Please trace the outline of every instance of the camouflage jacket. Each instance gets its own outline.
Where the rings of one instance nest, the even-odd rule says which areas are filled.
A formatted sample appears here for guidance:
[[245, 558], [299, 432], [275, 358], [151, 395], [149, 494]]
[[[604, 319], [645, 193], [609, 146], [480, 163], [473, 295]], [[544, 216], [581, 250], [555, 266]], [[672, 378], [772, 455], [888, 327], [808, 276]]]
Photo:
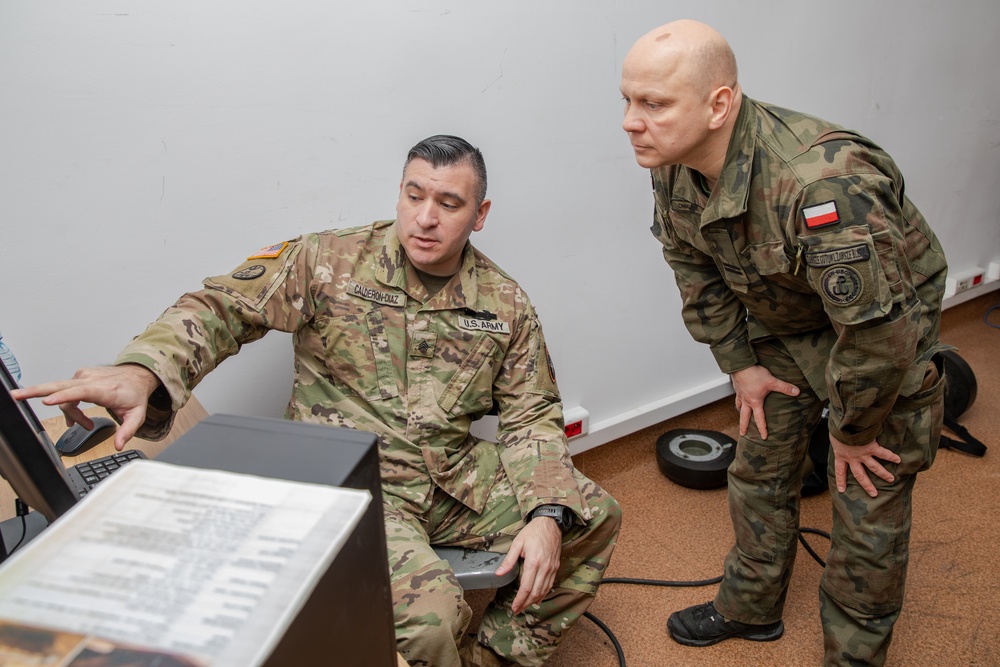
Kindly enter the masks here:
[[767, 335], [779, 336], [808, 377], [811, 388], [829, 401], [831, 433], [845, 444], [862, 445], [877, 438], [882, 421], [899, 396], [908, 396], [920, 387], [928, 361], [937, 348], [946, 264], [941, 246], [921, 214], [904, 194], [903, 178], [893, 160], [874, 143], [855, 133], [813, 117], [743, 98], [720, 178], [708, 196], [700, 174], [682, 165], [652, 169], [655, 204], [653, 231], [680, 287], [685, 325], [696, 340], [709, 344], [721, 369], [728, 374], [757, 363], [750, 340]]
[[[380, 436], [383, 489], [387, 501], [421, 513], [429, 507], [435, 485], [475, 511], [482, 511], [499, 464], [513, 483], [523, 516], [541, 504], [560, 503], [587, 520], [589, 513], [576, 483], [564, 433], [561, 402], [537, 315], [519, 285], [471, 245], [466, 245], [461, 270], [441, 291], [431, 298], [405, 256], [390, 220], [370, 226], [311, 234], [257, 252], [231, 274], [205, 279], [203, 290], [184, 296], [123, 350], [116, 363], [139, 363], [158, 375], [170, 396], [171, 410], [180, 409], [200, 379], [243, 345], [275, 330], [293, 333], [295, 365], [293, 390], [286, 414], [287, 418], [367, 430]], [[470, 424], [495, 406], [499, 414], [498, 445], [469, 435]], [[150, 430], [163, 430], [162, 421]]]

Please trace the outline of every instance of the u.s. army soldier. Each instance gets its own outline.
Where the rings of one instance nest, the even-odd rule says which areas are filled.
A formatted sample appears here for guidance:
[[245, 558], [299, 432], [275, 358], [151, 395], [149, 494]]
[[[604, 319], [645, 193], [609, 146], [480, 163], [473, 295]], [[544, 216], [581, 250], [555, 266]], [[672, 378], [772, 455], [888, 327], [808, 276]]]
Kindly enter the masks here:
[[725, 578], [714, 601], [671, 614], [667, 630], [680, 643], [703, 647], [734, 636], [763, 642], [783, 635], [782, 612], [796, 549], [802, 467], [811, 431], [828, 402], [834, 515], [831, 547], [820, 588], [826, 665], [882, 665], [902, 605], [911, 521], [910, 498], [916, 473], [932, 465], [941, 426], [943, 383], [935, 360], [946, 265], [941, 247], [922, 215], [903, 193], [903, 178], [890, 156], [866, 138], [823, 120], [752, 100], [741, 92], [734, 55], [721, 34], [695, 21], [678, 21], [659, 27], [637, 40], [623, 62], [624, 125], [639, 165], [651, 169], [655, 202], [653, 231], [674, 274], [682, 296], [684, 322], [694, 338], [709, 345], [721, 370], [731, 375], [740, 417], [740, 442], [729, 475], [729, 499], [736, 541], [725, 562]]
[[[233, 272], [206, 280], [203, 290], [185, 295], [128, 345], [112, 367], [80, 370], [72, 380], [41, 385], [20, 392], [17, 397], [46, 396], [46, 404], [61, 404], [70, 421], [89, 423], [76, 404], [82, 400], [105, 406], [123, 422], [115, 441], [119, 450], [135, 432], [145, 437], [162, 436], [198, 381], [231, 354], [274, 329], [294, 334], [294, 382], [287, 418], [366, 430], [379, 435], [384, 508], [398, 649], [411, 665], [454, 667], [461, 665], [542, 664], [590, 604], [610, 558], [620, 525], [620, 510], [614, 499], [573, 467], [565, 438], [559, 393], [537, 315], [519, 285], [468, 242], [471, 233], [482, 228], [489, 210], [482, 153], [458, 137], [435, 136], [416, 144], [406, 159], [395, 219], [357, 228], [310, 234], [256, 251]], [[485, 615], [476, 637], [464, 636], [472, 613], [447, 562], [439, 559], [430, 545], [451, 545], [508, 552], [498, 571], [506, 572], [523, 560], [519, 579], [500, 590]], [[470, 424], [496, 407], [499, 415], [498, 444], [471, 436]]]

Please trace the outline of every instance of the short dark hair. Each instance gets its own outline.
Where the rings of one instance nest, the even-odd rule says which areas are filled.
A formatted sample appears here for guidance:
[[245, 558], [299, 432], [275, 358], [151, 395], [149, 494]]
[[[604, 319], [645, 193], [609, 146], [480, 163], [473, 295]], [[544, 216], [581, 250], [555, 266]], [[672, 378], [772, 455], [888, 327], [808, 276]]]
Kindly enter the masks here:
[[484, 158], [480, 150], [461, 138], [453, 135], [434, 135], [421, 141], [411, 148], [404, 164], [404, 171], [413, 159], [423, 159], [436, 168], [468, 162], [472, 167], [478, 181], [477, 200], [477, 206], [485, 200], [487, 189], [487, 176]]

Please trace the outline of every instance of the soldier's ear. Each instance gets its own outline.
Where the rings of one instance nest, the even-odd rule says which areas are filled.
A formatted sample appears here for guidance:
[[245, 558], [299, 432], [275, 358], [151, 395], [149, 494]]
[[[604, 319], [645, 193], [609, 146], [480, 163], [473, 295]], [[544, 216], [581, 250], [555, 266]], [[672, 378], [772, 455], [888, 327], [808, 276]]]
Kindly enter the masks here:
[[478, 208], [475, 222], [473, 226], [473, 231], [480, 231], [484, 226], [486, 218], [491, 207], [491, 201], [488, 199], [484, 199], [480, 204]]
[[738, 94], [738, 90], [728, 86], [721, 86], [712, 92], [709, 100], [711, 105], [711, 114], [709, 120], [709, 130], [716, 130], [724, 126], [731, 113], [734, 111], [734, 107]]

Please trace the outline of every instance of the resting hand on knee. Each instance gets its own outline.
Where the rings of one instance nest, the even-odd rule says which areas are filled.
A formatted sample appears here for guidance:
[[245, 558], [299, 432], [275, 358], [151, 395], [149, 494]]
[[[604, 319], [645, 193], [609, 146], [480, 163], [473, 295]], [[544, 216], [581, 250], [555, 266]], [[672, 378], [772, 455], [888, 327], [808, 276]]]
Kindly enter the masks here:
[[524, 560], [520, 576], [520, 585], [511, 610], [517, 615], [531, 605], [542, 601], [552, 588], [559, 568], [561, 557], [562, 532], [552, 517], [535, 517], [524, 527], [513, 541], [510, 549], [495, 574], [503, 575], [516, 566], [519, 558]]
[[846, 491], [847, 479], [847, 470], [849, 469], [865, 491], [872, 497], [876, 497], [878, 493], [867, 472], [870, 471], [890, 484], [894, 481], [894, 476], [882, 466], [879, 459], [895, 463], [900, 463], [900, 457], [891, 451], [881, 446], [875, 441], [862, 446], [855, 446], [845, 445], [831, 435], [830, 440], [835, 462], [835, 479], [837, 490], [842, 493]]
[[762, 439], [767, 439], [767, 428], [764, 410], [764, 401], [768, 393], [776, 391], [792, 397], [799, 395], [799, 389], [793, 385], [776, 378], [764, 366], [754, 365], [735, 372], [730, 375], [736, 394], [736, 407], [740, 414], [740, 423], [739, 432], [741, 436], [745, 436], [752, 416]]

